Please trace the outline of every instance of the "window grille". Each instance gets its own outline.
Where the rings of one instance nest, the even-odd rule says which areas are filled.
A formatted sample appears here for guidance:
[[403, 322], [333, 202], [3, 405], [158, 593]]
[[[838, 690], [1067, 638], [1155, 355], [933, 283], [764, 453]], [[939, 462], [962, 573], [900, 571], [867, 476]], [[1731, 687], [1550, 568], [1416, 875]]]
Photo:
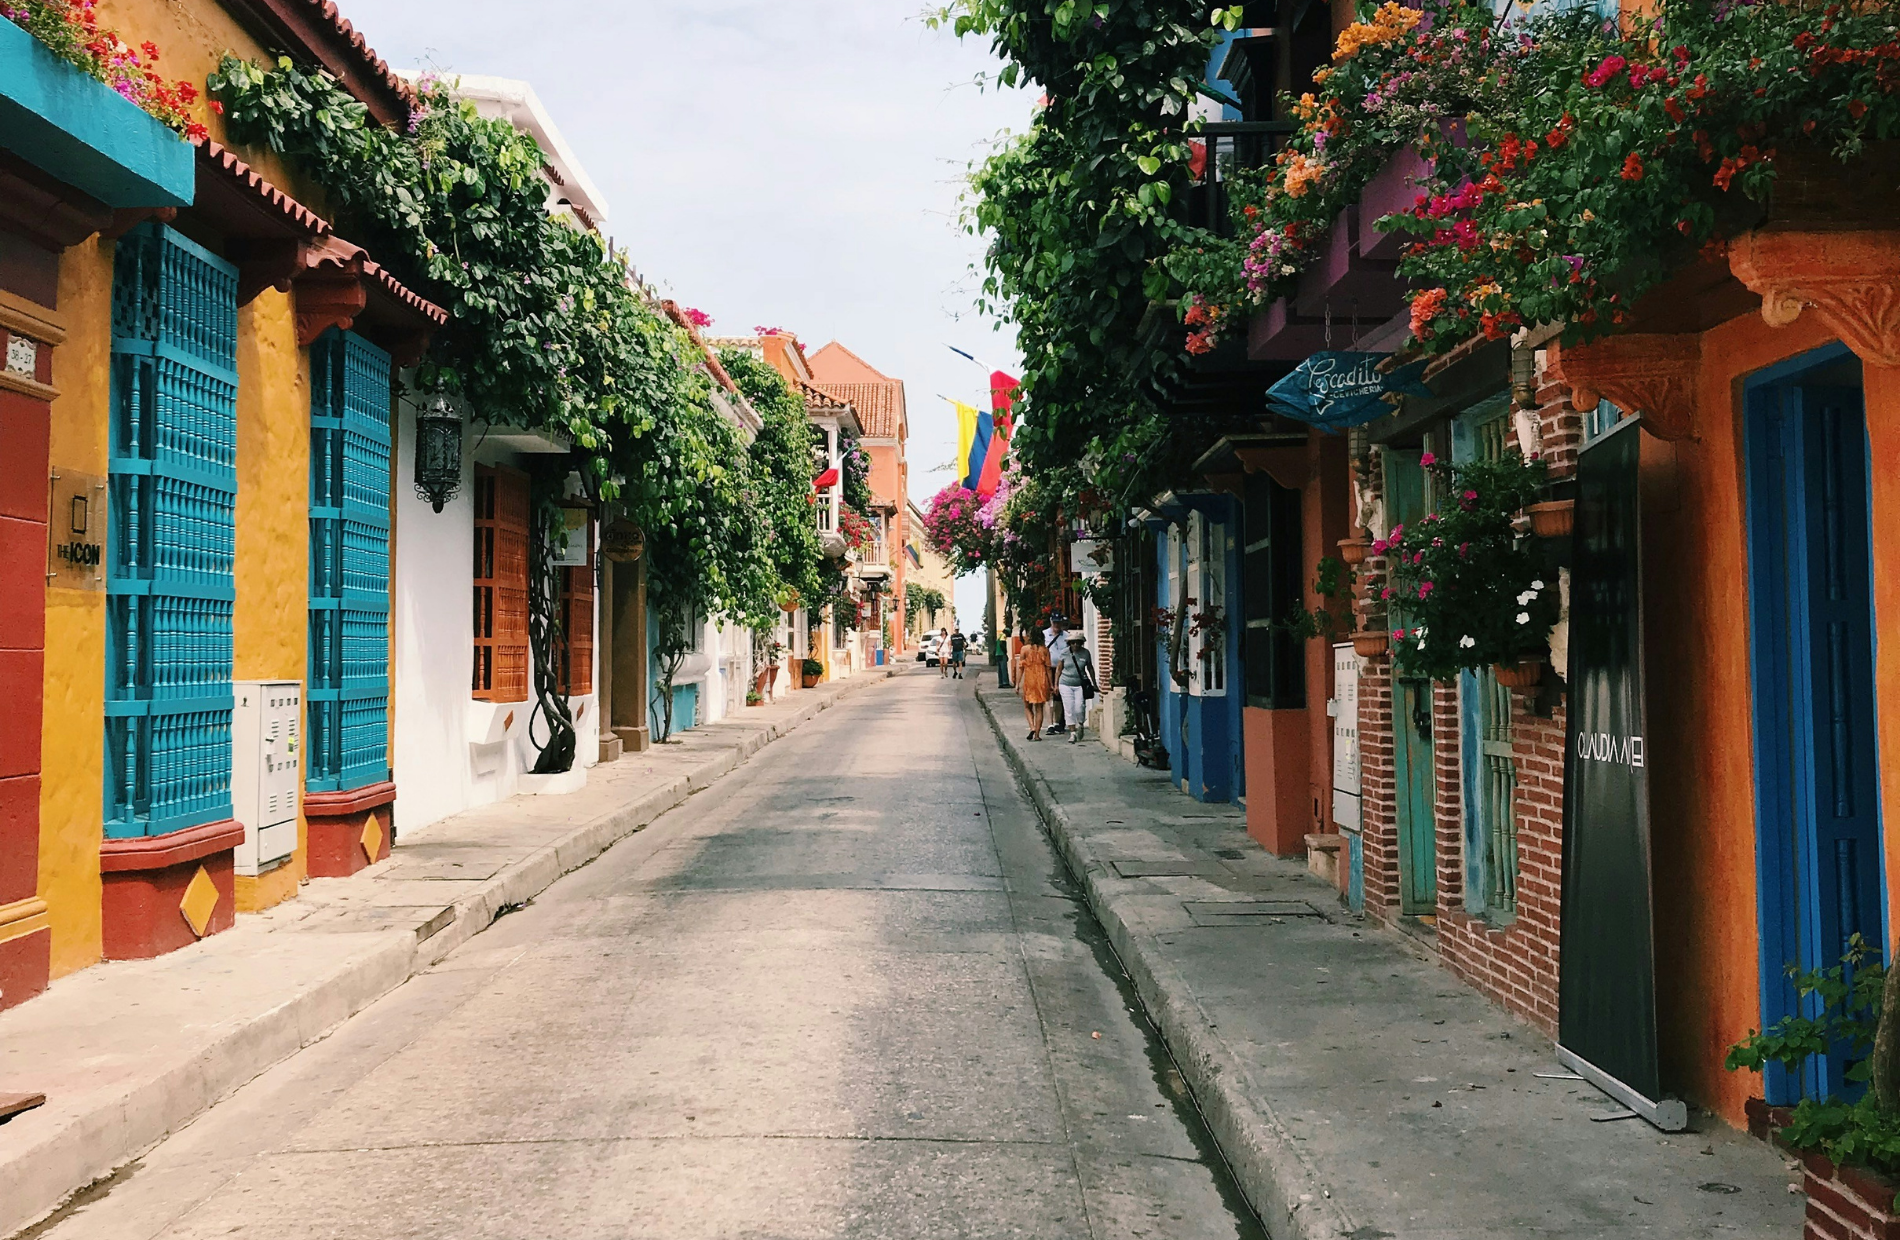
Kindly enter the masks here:
[[348, 790], [388, 779], [390, 418], [392, 369], [389, 354], [356, 334], [331, 329], [311, 347], [311, 436], [307, 787], [313, 791]]
[[475, 699], [510, 702], [525, 701], [528, 695], [528, 645], [527, 598], [529, 491], [527, 475], [513, 469], [477, 465], [475, 473], [475, 525], [473, 583], [474, 650], [471, 694]]
[[163, 834], [230, 818], [235, 509], [237, 269], [162, 225], [146, 222], [117, 243], [112, 302], [110, 473], [105, 700], [105, 835], [116, 838]]

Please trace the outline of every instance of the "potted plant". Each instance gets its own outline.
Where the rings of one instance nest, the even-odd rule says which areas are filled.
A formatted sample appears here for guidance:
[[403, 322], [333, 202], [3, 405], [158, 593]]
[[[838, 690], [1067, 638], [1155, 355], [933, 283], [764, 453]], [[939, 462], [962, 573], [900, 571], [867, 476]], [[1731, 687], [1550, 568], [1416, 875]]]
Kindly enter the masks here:
[[1362, 528], [1354, 537], [1337, 541], [1340, 559], [1346, 566], [1355, 566], [1364, 562], [1372, 546], [1372, 540]]
[[762, 695], [758, 689], [754, 688], [747, 691], [746, 696], [746, 705], [749, 707], [760, 706], [764, 704], [764, 700]]
[[815, 687], [820, 681], [824, 673], [824, 665], [817, 659], [808, 657], [801, 663], [802, 687], [809, 689]]
[[1389, 650], [1390, 640], [1389, 636], [1384, 630], [1362, 630], [1352, 633], [1351, 640], [1356, 654], [1369, 658], [1385, 654]]
[[1803, 1158], [1808, 1235], [1900, 1235], [1900, 1210], [1896, 1210], [1896, 1191], [1900, 1186], [1900, 995], [1888, 995], [1889, 981], [1900, 977], [1884, 968], [1879, 950], [1855, 933], [1838, 964], [1823, 970], [1787, 969], [1807, 1015], [1791, 1015], [1729, 1047], [1724, 1066], [1729, 1070], [1761, 1071], [1770, 1062], [1801, 1075], [1810, 1057], [1836, 1052], [1846, 1060], [1844, 1088], [1828, 1096], [1803, 1098], [1789, 1111], [1751, 1103], [1750, 1114], [1774, 1112], [1773, 1138]]
[[1516, 535], [1515, 516], [1538, 495], [1545, 476], [1544, 462], [1509, 453], [1494, 461], [1473, 462], [1453, 469], [1427, 453], [1422, 460], [1438, 479], [1437, 493], [1450, 497], [1440, 510], [1394, 530], [1371, 545], [1374, 553], [1388, 556], [1389, 580], [1380, 597], [1400, 609], [1410, 625], [1393, 629], [1395, 657], [1409, 673], [1449, 681], [1462, 671], [1492, 666], [1501, 684], [1520, 689], [1538, 684], [1548, 652], [1548, 636], [1560, 613], [1559, 592], [1544, 579], [1541, 561]]
[[1567, 538], [1573, 531], [1575, 499], [1557, 499], [1532, 503], [1526, 506], [1525, 511], [1529, 519], [1532, 533], [1539, 538]]

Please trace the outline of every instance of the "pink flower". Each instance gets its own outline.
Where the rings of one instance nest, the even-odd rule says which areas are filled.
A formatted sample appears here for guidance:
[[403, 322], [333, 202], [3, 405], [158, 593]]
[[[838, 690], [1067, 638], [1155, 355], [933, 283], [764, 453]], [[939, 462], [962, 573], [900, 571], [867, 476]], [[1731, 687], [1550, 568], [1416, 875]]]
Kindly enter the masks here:
[[1613, 55], [1608, 57], [1584, 77], [1584, 84], [1593, 89], [1600, 88], [1624, 68], [1627, 62], [1624, 57]]
[[1437, 459], [1434, 453], [1425, 450], [1420, 459], [1421, 466], [1430, 467], [1437, 463]]
[[1371, 545], [1371, 550], [1374, 554], [1383, 555], [1389, 550], [1390, 545], [1385, 539], [1380, 539], [1374, 541]]
[[1426, 600], [1429, 595], [1435, 588], [1435, 584], [1430, 581], [1425, 581], [1420, 584], [1418, 588], [1418, 598], [1422, 601]]
[[1391, 599], [1394, 595], [1394, 590], [1390, 587], [1385, 587], [1381, 593], [1381, 599]]

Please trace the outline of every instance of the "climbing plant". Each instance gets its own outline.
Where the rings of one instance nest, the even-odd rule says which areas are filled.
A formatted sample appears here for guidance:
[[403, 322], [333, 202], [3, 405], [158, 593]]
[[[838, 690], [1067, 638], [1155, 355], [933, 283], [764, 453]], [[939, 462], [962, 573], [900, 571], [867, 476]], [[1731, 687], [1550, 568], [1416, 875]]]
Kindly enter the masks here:
[[1181, 0], [956, 0], [930, 19], [960, 36], [986, 38], [1003, 63], [1000, 84], [1040, 86], [1046, 97], [1027, 131], [1004, 142], [973, 172], [964, 223], [969, 232], [988, 238], [979, 307], [1015, 325], [1025, 364], [1013, 450], [1029, 472], [1085, 460], [1121, 463], [1118, 443], [1155, 416], [1147, 387], [1179, 362], [1171, 349], [1153, 349], [1140, 329], [1151, 300], [1166, 296], [1171, 278], [1160, 260], [1202, 232], [1182, 224], [1174, 207], [1189, 185], [1190, 102], [1203, 93], [1206, 62], [1220, 31], [1238, 24], [1240, 10]]

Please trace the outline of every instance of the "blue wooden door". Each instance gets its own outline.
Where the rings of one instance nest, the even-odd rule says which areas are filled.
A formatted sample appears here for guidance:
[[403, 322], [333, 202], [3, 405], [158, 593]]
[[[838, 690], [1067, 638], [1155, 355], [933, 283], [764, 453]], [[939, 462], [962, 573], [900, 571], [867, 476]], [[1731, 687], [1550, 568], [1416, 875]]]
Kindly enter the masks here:
[[[1785, 967], [1818, 968], [1836, 964], [1856, 932], [1878, 948], [1884, 941], [1873, 658], [1867, 441], [1860, 389], [1842, 383], [1836, 366], [1822, 384], [1803, 372], [1750, 385], [1747, 413], [1751, 612], [1763, 1021], [1769, 1024], [1800, 1008]], [[1764, 1083], [1771, 1103], [1844, 1089], [1841, 1056], [1811, 1062], [1803, 1080], [1771, 1068]]]

